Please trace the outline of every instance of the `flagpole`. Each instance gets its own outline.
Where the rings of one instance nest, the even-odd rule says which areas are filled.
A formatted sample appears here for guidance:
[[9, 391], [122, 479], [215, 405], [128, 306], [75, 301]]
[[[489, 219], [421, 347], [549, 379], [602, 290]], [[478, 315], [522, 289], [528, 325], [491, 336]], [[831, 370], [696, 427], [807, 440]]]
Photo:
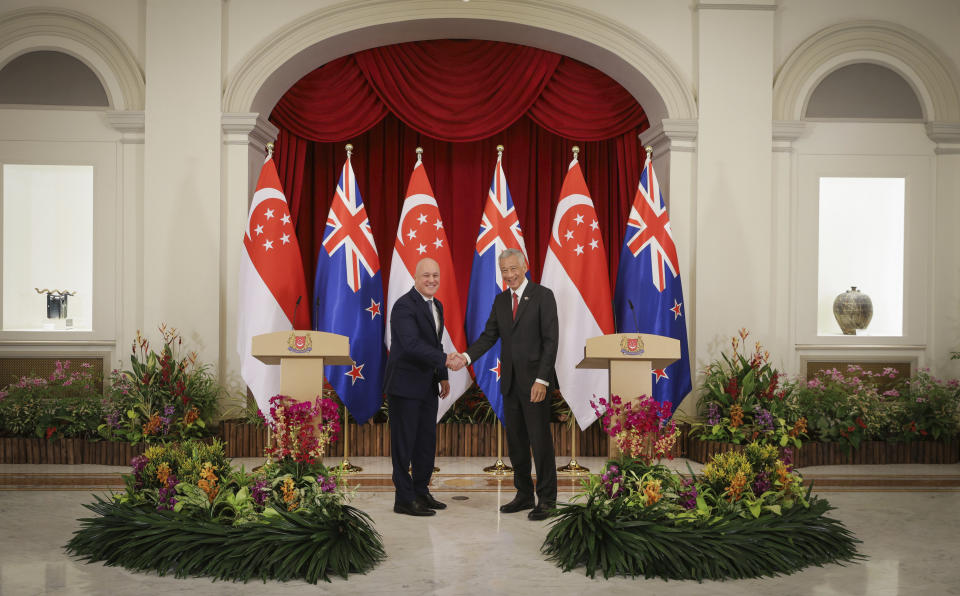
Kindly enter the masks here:
[[344, 413], [343, 418], [344, 422], [343, 427], [343, 458], [339, 466], [342, 471], [347, 474], [358, 473], [364, 468], [352, 464], [349, 460], [349, 412], [344, 404]]
[[584, 475], [590, 473], [589, 469], [579, 464], [576, 459], [577, 451], [577, 424], [574, 422], [571, 426], [571, 457], [570, 461], [567, 465], [557, 468], [558, 472], [575, 476]]
[[[273, 438], [272, 428], [268, 423], [267, 427], [266, 448], [272, 448]], [[273, 141], [266, 143], [265, 147], [267, 154], [267, 159], [271, 159], [275, 145]]]
[[505, 464], [502, 459], [502, 423], [500, 423], [498, 418], [497, 427], [497, 459], [494, 465], [483, 468], [483, 471], [496, 476], [504, 476], [513, 472], [513, 468], [506, 465]]

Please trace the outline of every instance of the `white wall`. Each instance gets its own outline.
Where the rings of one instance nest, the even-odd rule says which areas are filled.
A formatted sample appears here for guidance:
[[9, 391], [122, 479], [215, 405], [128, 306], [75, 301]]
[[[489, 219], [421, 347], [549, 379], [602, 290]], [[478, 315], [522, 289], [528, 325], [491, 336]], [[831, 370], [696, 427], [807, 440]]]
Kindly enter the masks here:
[[[657, 165], [658, 173], [672, 194], [669, 198], [681, 245], [684, 281], [691, 320], [697, 320], [693, 359], [699, 369], [739, 326], [749, 327], [793, 373], [799, 370], [793, 288], [798, 272], [790, 258], [799, 156], [810, 149], [802, 140], [781, 142], [782, 152], [773, 153], [772, 91], [776, 73], [796, 47], [823, 27], [855, 19], [882, 19], [920, 32], [944, 58], [955, 74], [960, 63], [960, 39], [956, 35], [960, 6], [952, 0], [920, 0], [911, 3], [864, 0], [756, 0], [736, 4], [710, 0], [705, 6], [671, 0], [612, 0], [590, 4], [557, 0], [552, 19], [574, 22], [585, 11], [605, 16], [636, 39], [650, 43], [697, 101], [686, 145], [696, 151]], [[143, 149], [121, 144], [113, 130], [118, 169], [113, 182], [120, 196], [122, 232], [115, 261], [123, 313], [112, 338], [123, 346], [137, 326], [150, 330], [160, 321], [180, 327], [205, 361], [214, 362], [230, 377], [235, 364], [228, 328], [235, 324], [228, 315], [236, 268], [230, 236], [238, 212], [244, 211], [255, 166], [245, 166], [243, 153], [224, 148], [221, 125], [223, 93], [251, 55], [279, 42], [278, 32], [318, 11], [348, 12], [363, 4], [333, 0], [229, 0], [140, 0], [53, 0], [47, 4], [76, 10], [103, 23], [127, 46], [146, 79], [145, 135]], [[959, 345], [960, 247], [954, 228], [960, 214], [960, 167], [956, 154], [935, 154], [932, 142], [921, 148], [930, 165], [931, 287], [925, 289], [929, 307], [922, 321], [925, 361], [942, 371], [960, 372], [946, 360], [946, 351]], [[53, 109], [40, 126], [16, 128], [16, 113], [0, 108], [0, 131], [25, 130], [20, 138], [0, 133], [0, 152], [14, 151], [34, 134], [57, 133], [50, 138], [69, 138], [71, 124]], [[327, 39], [332, 56], [383, 42], [359, 20], [352, 35]], [[452, 20], [466, 3], [476, 12], [483, 2], [445, 2], [442, 16]], [[578, 45], [578, 50], [603, 68], [610, 55]], [[0, 12], [33, 6], [28, 0], [5, 0]], [[439, 4], [429, 0], [396, 3], [406, 8]], [[641, 75], [616, 73], [628, 87]], [[441, 22], [429, 35], [443, 38], [447, 32]], [[608, 65], [622, 70], [625, 56]], [[430, 23], [420, 23], [418, 31], [430, 31]], [[543, 29], [540, 40], [551, 38]]]
[[220, 277], [221, 126], [220, 121], [221, 8], [219, 0], [148, 0], [146, 15], [146, 98], [144, 186], [144, 287], [144, 321], [151, 329], [162, 322], [182, 330], [190, 346], [197, 348], [204, 362], [217, 362], [219, 357], [221, 288]]

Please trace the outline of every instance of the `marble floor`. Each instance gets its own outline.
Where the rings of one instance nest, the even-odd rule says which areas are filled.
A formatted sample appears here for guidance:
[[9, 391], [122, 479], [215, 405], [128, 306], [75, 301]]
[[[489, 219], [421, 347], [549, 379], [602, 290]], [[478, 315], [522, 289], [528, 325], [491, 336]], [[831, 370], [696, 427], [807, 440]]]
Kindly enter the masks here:
[[[82, 563], [66, 555], [62, 548], [87, 512], [82, 505], [92, 500], [90, 495], [118, 487], [119, 474], [128, 470], [109, 466], [40, 466], [0, 465], [0, 596], [43, 594], [429, 594], [452, 595], [627, 593], [693, 595], [726, 594], [829, 595], [960, 594], [960, 567], [951, 562], [960, 543], [960, 465], [816, 467], [801, 471], [815, 483], [815, 490], [837, 507], [833, 514], [862, 539], [861, 551], [868, 559], [855, 565], [810, 568], [787, 577], [704, 583], [621, 578], [589, 579], [581, 570], [563, 573], [538, 553], [549, 523], [527, 521], [525, 514], [499, 514], [497, 507], [513, 497], [512, 479], [498, 480], [482, 473], [482, 467], [493, 462], [478, 458], [439, 458], [432, 491], [450, 507], [431, 518], [414, 518], [394, 514], [387, 458], [355, 458], [351, 462], [365, 468], [350, 481], [359, 488], [352, 503], [370, 514], [383, 537], [388, 558], [370, 573], [315, 586], [300, 582], [236, 584], [197, 578], [182, 580]], [[569, 499], [576, 490], [576, 479], [561, 480], [560, 501]], [[579, 462], [596, 471], [603, 462], [587, 457]], [[684, 471], [689, 462], [674, 459], [671, 466]], [[258, 460], [238, 460], [250, 469]]]

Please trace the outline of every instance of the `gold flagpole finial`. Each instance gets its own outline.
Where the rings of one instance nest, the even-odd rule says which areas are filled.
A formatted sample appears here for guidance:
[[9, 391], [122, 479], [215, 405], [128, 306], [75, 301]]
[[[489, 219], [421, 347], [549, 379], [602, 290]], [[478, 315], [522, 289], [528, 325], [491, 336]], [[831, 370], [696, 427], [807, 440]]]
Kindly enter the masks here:
[[345, 147], [348, 159], [351, 155], [354, 147], [353, 145], [348, 143]]
[[575, 160], [579, 158], [578, 157], [580, 150], [579, 146], [575, 145], [572, 148], [572, 152]]
[[268, 156], [268, 157], [272, 157], [273, 152], [274, 150], [274, 146], [275, 146], [273, 142], [268, 142], [266, 145], [266, 149]]
[[423, 152], [424, 152], [422, 147], [417, 147], [416, 149], [417, 159], [417, 163], [421, 163], [422, 159]]
[[648, 157], [651, 157], [653, 152], [653, 150], [652, 146], [648, 145], [645, 148], [645, 150], [647, 154]]

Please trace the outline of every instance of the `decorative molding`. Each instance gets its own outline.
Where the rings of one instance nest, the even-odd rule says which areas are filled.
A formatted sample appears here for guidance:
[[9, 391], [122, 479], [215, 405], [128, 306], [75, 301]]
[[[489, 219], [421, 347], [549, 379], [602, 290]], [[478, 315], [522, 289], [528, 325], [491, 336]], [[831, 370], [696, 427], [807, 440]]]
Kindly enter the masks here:
[[711, 0], [699, 0], [696, 6], [696, 10], [735, 10], [739, 11], [748, 10], [771, 11], [776, 11], [777, 7], [777, 0], [758, 0], [752, 3], [744, 2], [735, 3], [721, 2], [714, 2]]
[[778, 120], [802, 120], [810, 97], [817, 85], [830, 73], [846, 65], [857, 63], [872, 63], [887, 67], [901, 75], [915, 91], [923, 109], [925, 121], [960, 121], [960, 79], [950, 59], [921, 34], [894, 23], [878, 21], [852, 21], [825, 28], [807, 39], [791, 53], [777, 74], [774, 87], [774, 118]]
[[[271, 108], [277, 98], [259, 97], [271, 76], [301, 54], [322, 41], [341, 34], [381, 25], [400, 25], [420, 21], [442, 20], [446, 23], [467, 21], [509, 23], [553, 32], [578, 39], [610, 52], [636, 70], [636, 77], [644, 79], [645, 86], [661, 100], [663, 114], [652, 113], [652, 117], [696, 118], [697, 110], [692, 84], [683, 76], [668, 54], [633, 29], [614, 19], [592, 12], [581, 5], [556, 3], [552, 0], [492, 0], [466, 3], [447, 0], [351, 0], [317, 10], [264, 37], [260, 44], [249, 53], [228, 77], [223, 102], [223, 112], [245, 112], [253, 109], [264, 111]], [[302, 75], [308, 72], [306, 64], [293, 64], [290, 68], [303, 69]], [[580, 57], [589, 63], [589, 55]], [[451, 30], [449, 34], [455, 36], [457, 31]]]
[[60, 51], [72, 55], [86, 64], [97, 75], [107, 94], [111, 108], [118, 110], [140, 110], [144, 108], [145, 87], [143, 75], [132, 53], [120, 37], [104, 24], [80, 12], [57, 8], [27, 8], [0, 15], [0, 67], [18, 56], [32, 51], [47, 50]]
[[955, 155], [960, 154], [960, 122], [928, 122], [925, 126], [929, 138], [936, 143], [935, 153], [939, 155]]
[[224, 134], [224, 145], [248, 145], [252, 144], [261, 150], [265, 150], [266, 144], [275, 140], [279, 131], [277, 127], [257, 113], [224, 113], [222, 117], [222, 127]]
[[793, 143], [805, 133], [807, 128], [807, 123], [802, 121], [773, 121], [773, 152], [790, 152], [793, 148]]
[[639, 136], [642, 143], [653, 148], [655, 156], [665, 152], [695, 152], [699, 124], [697, 119], [665, 119], [643, 132]]
[[120, 143], [124, 144], [144, 144], [145, 118], [145, 113], [142, 111], [109, 111], [104, 114], [107, 121], [110, 126], [121, 133]]

